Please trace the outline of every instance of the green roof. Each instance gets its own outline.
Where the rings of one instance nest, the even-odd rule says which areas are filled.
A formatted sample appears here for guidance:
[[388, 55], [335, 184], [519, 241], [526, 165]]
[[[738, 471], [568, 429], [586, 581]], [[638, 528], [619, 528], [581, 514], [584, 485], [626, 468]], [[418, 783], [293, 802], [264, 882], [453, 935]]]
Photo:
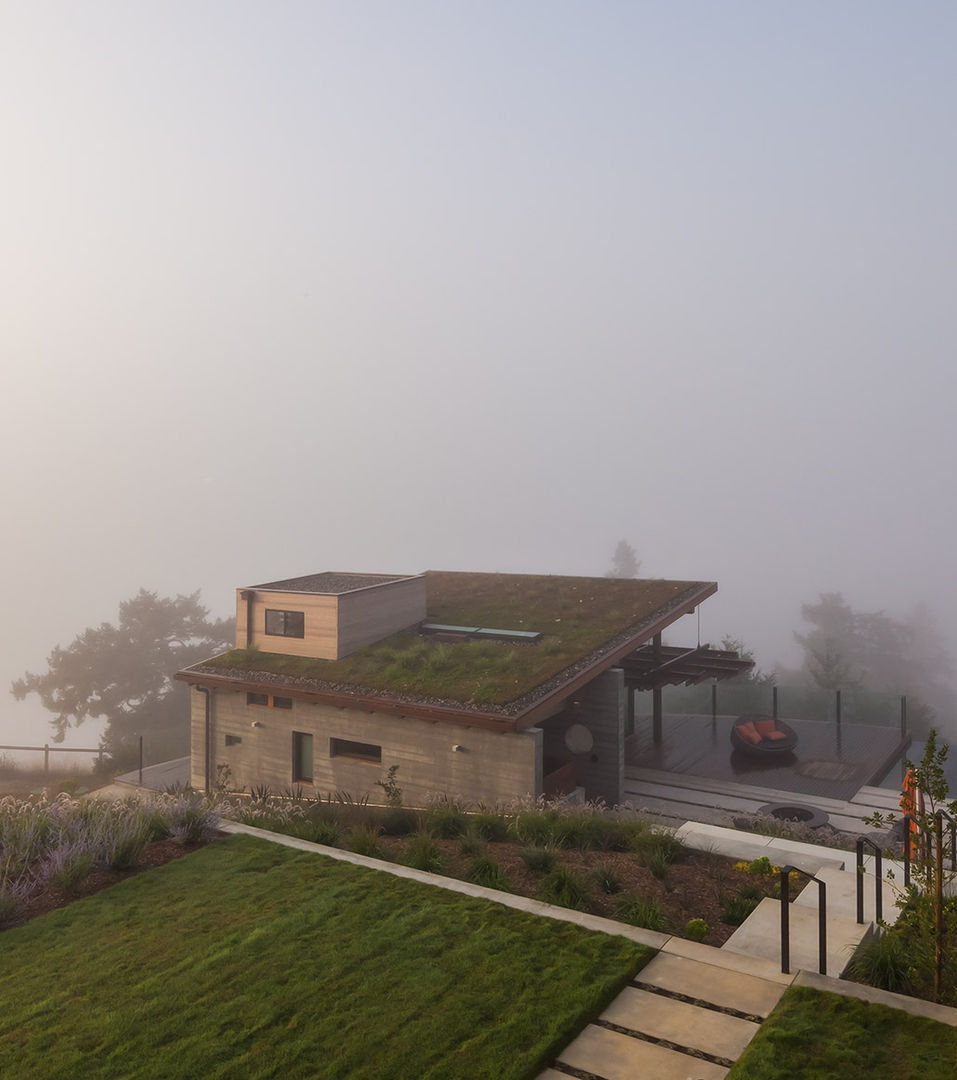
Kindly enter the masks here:
[[189, 670], [191, 674], [206, 672], [250, 680], [262, 674], [270, 684], [281, 682], [306, 690], [365, 691], [437, 704], [456, 704], [507, 712], [546, 691], [554, 680], [564, 681], [578, 670], [662, 620], [672, 621], [715, 589], [703, 582], [448, 572], [426, 572], [428, 621], [437, 623], [538, 632], [544, 637], [536, 644], [469, 639], [442, 641], [413, 629], [397, 633], [338, 661], [302, 658], [250, 650], [232, 650]]

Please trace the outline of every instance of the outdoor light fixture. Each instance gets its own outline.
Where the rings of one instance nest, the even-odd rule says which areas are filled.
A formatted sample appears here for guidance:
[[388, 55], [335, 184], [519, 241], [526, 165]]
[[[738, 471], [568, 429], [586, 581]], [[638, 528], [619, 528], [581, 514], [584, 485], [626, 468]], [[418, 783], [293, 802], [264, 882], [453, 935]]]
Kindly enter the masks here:
[[258, 720], [251, 721], [251, 728], [259, 728], [263, 726], [262, 722]]
[[454, 752], [465, 752], [466, 748], [462, 745], [456, 743], [451, 746], [451, 750]]

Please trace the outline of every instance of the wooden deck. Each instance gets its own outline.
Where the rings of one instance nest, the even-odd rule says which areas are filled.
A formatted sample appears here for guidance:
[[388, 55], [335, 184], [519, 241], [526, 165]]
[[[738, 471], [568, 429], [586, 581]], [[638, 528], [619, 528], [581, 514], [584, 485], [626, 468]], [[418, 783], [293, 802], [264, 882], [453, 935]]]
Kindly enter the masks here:
[[[906, 749], [910, 740], [902, 740], [896, 727], [786, 719], [800, 737], [795, 751], [777, 760], [757, 760], [731, 747], [730, 730], [737, 716], [666, 715], [663, 721], [663, 740], [658, 746], [652, 742], [651, 717], [640, 717], [635, 734], [626, 743], [626, 762], [629, 766], [745, 784], [769, 789], [848, 801], [862, 786], [877, 785]], [[897, 777], [890, 777], [887, 782], [896, 787]]]

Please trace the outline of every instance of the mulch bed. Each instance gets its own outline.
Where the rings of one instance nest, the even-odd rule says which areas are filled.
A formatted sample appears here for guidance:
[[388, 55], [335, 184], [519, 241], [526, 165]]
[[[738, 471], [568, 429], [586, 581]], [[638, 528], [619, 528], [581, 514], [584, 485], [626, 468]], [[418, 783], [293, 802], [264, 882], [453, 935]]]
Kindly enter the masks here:
[[[558, 865], [567, 867], [587, 882], [590, 894], [588, 912], [614, 919], [617, 907], [625, 894], [639, 894], [658, 903], [668, 916], [670, 932], [681, 934], [691, 918], [704, 919], [712, 929], [703, 940], [706, 944], [720, 947], [738, 928], [720, 922], [723, 901], [746, 887], [757, 887], [764, 896], [770, 894], [778, 878], [758, 877], [734, 868], [736, 860], [711, 853], [687, 850], [669, 868], [664, 879], [658, 880], [634, 853], [605, 851], [561, 850], [556, 852]], [[498, 863], [510, 881], [513, 893], [541, 899], [542, 875], [529, 871], [520, 855], [526, 846], [511, 842], [490, 842], [483, 844], [483, 853]], [[462, 856], [460, 840], [435, 840], [442, 852], [445, 874], [462, 879], [472, 856]], [[597, 867], [607, 867], [619, 877], [623, 889], [615, 894], [605, 894], [593, 876]], [[408, 840], [383, 837], [380, 841], [382, 849], [392, 861], [403, 862]]]
[[[637, 894], [657, 902], [667, 915], [671, 932], [681, 934], [690, 918], [704, 919], [711, 928], [703, 943], [720, 947], [737, 928], [721, 922], [722, 901], [749, 886], [756, 887], [768, 896], [777, 879], [755, 876], [734, 868], [735, 860], [710, 853], [687, 851], [669, 867], [664, 879], [657, 879], [635, 854], [625, 852], [558, 850], [556, 863], [569, 869], [586, 881], [590, 892], [588, 907], [590, 913], [615, 919], [616, 908], [626, 894]], [[18, 925], [133, 876], [180, 858], [203, 845], [185, 846], [171, 839], [149, 843], [137, 868], [127, 870], [95, 869], [71, 891], [51, 885], [21, 906], [16, 917], [8, 926]], [[521, 857], [524, 846], [515, 842], [490, 842], [483, 844], [483, 853], [497, 862], [510, 881], [512, 893], [541, 898], [542, 875], [529, 871]], [[435, 840], [442, 853], [445, 875], [462, 879], [472, 856], [462, 855], [460, 840]], [[402, 863], [409, 839], [382, 837], [380, 842], [385, 858]], [[598, 867], [608, 868], [621, 880], [621, 892], [609, 895], [604, 893], [593, 875]]]

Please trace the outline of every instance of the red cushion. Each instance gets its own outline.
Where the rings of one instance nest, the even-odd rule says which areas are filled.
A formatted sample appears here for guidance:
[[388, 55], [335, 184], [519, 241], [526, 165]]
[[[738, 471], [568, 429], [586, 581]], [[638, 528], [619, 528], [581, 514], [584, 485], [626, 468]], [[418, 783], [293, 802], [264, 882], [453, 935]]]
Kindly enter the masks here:
[[735, 730], [747, 741], [755, 745], [759, 744], [763, 740], [758, 733], [753, 722], [748, 722], [744, 724], [737, 725]]
[[754, 726], [757, 732], [763, 737], [769, 736], [777, 730], [775, 720], [771, 718], [754, 721]]
[[788, 737], [786, 733], [778, 730], [775, 730], [765, 734], [764, 738], [771, 740], [776, 740], [785, 739]]

